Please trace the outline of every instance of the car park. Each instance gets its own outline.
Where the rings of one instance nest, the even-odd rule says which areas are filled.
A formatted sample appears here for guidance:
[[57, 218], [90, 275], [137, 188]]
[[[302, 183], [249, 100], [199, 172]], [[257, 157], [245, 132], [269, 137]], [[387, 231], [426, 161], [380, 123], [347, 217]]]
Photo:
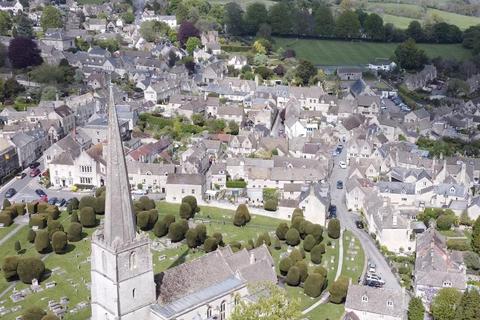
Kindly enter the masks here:
[[339, 180], [336, 185], [337, 189], [343, 189], [343, 182]]
[[9, 198], [13, 197], [16, 193], [16, 190], [14, 188], [10, 188], [6, 191], [5, 196], [5, 198]]

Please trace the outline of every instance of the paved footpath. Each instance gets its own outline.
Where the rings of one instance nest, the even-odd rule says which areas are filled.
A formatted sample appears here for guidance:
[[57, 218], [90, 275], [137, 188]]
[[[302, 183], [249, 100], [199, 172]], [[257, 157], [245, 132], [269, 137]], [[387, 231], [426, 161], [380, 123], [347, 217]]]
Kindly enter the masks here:
[[[337, 269], [336, 274], [334, 280], [337, 280], [340, 276], [342, 271], [343, 265], [343, 231], [342, 229], [340, 234], [339, 241], [339, 253], [338, 258]], [[302, 311], [303, 316], [304, 315], [310, 312], [317, 307], [322, 304], [323, 304], [327, 303], [330, 295], [328, 291], [326, 290], [325, 290], [320, 297], [320, 299], [312, 305], [306, 309]]]

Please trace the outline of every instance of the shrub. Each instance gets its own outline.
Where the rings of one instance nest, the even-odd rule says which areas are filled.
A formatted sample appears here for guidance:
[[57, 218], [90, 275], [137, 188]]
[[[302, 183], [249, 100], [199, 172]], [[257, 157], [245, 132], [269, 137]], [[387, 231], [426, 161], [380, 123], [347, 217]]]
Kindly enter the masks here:
[[216, 250], [218, 246], [217, 239], [213, 238], [214, 237], [210, 237], [206, 239], [204, 243], [204, 249], [206, 253], [211, 252]]
[[0, 213], [0, 223], [4, 225], [2, 226], [10, 226], [13, 222], [13, 221], [10, 215], [6, 213]]
[[448, 239], [447, 242], [447, 248], [451, 250], [462, 251], [468, 251], [470, 250], [470, 246], [467, 240], [465, 239]]
[[31, 229], [29, 229], [27, 236], [27, 241], [31, 243], [34, 243], [36, 235], [35, 231], [34, 231]]
[[328, 273], [327, 269], [325, 267], [321, 266], [317, 266], [317, 268], [316, 266], [313, 272], [316, 273], [320, 274], [325, 278], [327, 277]]
[[79, 198], [73, 197], [75, 198], [71, 198], [70, 201], [71, 205], [73, 210], [78, 210], [79, 208], [79, 203], [80, 203], [78, 199]]
[[48, 314], [46, 315], [42, 318], [40, 319], [43, 320], [59, 320], [61, 319], [56, 316], [52, 314]]
[[330, 238], [334, 239], [338, 239], [340, 236], [340, 221], [337, 219], [331, 219], [328, 224], [327, 231]]
[[78, 222], [78, 223], [80, 222], [78, 216], [77, 212], [73, 212], [70, 219], [71, 222]]
[[37, 208], [38, 202], [34, 201], [36, 202], [33, 202], [27, 203], [27, 209], [30, 215], [31, 214], [37, 213]]
[[290, 257], [286, 257], [280, 260], [279, 269], [281, 274], [285, 276], [288, 272], [291, 267], [292, 267], [293, 263], [292, 259]]
[[475, 270], [480, 270], [480, 257], [477, 253], [470, 251], [468, 251], [464, 253], [464, 261], [468, 269]]
[[304, 283], [304, 293], [309, 296], [313, 298], [319, 297], [321, 295], [323, 288], [325, 280], [325, 278], [320, 274], [316, 273], [312, 273], [311, 275], [310, 273]]
[[303, 243], [303, 247], [305, 251], [310, 252], [312, 249], [316, 244], [317, 243], [315, 239], [312, 235], [307, 235], [304, 240]]
[[285, 240], [286, 233], [288, 232], [289, 228], [287, 224], [288, 223], [283, 222], [279, 224], [276, 230], [276, 236], [277, 236], [279, 240]]
[[79, 241], [82, 239], [82, 233], [83, 229], [81, 224], [76, 222], [72, 223], [71, 223], [67, 231], [68, 239], [68, 241], [74, 242]]
[[291, 246], [295, 246], [299, 244], [300, 242], [300, 237], [299, 233], [296, 229], [292, 228], [286, 233], [286, 243]]
[[185, 237], [186, 239], [187, 244], [189, 248], [196, 248], [198, 245], [198, 240], [197, 231], [194, 229], [189, 229], [186, 233]]
[[49, 237], [48, 232], [44, 230], [39, 230], [36, 235], [34, 245], [35, 243], [35, 249], [38, 251], [36, 252], [42, 253], [48, 250], [50, 245]]
[[265, 201], [264, 205], [264, 209], [268, 211], [276, 211], [277, 209], [278, 204], [278, 200], [274, 199], [269, 199]]
[[37, 212], [40, 213], [45, 213], [49, 205], [47, 204], [49, 203], [43, 202], [39, 202], [37, 205]]
[[9, 207], [5, 209], [0, 213], [5, 214], [6, 214], [10, 216], [13, 220], [14, 219], [17, 217], [17, 212], [14, 207], [15, 206], [10, 206], [12, 207]]
[[19, 278], [22, 282], [27, 284], [31, 284], [33, 279], [36, 279], [40, 281], [45, 270], [45, 266], [42, 260], [38, 258], [32, 257], [26, 257], [19, 260], [18, 264], [17, 271]]
[[322, 249], [320, 245], [316, 245], [312, 248], [311, 253], [311, 261], [315, 264], [320, 264], [322, 260]]
[[291, 251], [289, 256], [292, 261], [293, 264], [296, 264], [297, 262], [302, 260], [303, 258], [302, 253], [296, 248]]
[[234, 216], [234, 220], [233, 222], [235, 226], [242, 226], [246, 224], [250, 221], [251, 218], [247, 207], [245, 204], [240, 204], [237, 208]]
[[94, 208], [96, 204], [96, 198], [92, 196], [85, 196], [80, 199], [78, 209], [82, 209], [86, 207]]
[[186, 197], [182, 198], [182, 203], [188, 203], [190, 206], [192, 210], [192, 218], [194, 214], [200, 211], [200, 209], [198, 206], [196, 198], [194, 196], [188, 195], [190, 196], [184, 196]]
[[104, 196], [102, 196], [95, 199], [95, 203], [94, 210], [96, 214], [104, 214], [105, 212], [105, 200], [106, 200]]
[[185, 235], [188, 230], [188, 223], [186, 223], [186, 220], [181, 220], [171, 224], [168, 229], [168, 236], [171, 240], [173, 242], [177, 242], [182, 241], [185, 237]]
[[101, 197], [101, 196], [106, 194], [106, 188], [107, 187], [103, 186], [98, 188], [95, 190], [95, 197]]
[[303, 283], [306, 279], [308, 275], [308, 267], [307, 263], [303, 260], [299, 261], [294, 265], [298, 268], [300, 275], [300, 282]]
[[295, 208], [293, 212], [291, 217], [291, 221], [293, 224], [293, 220], [297, 217], [302, 217], [302, 218], [304, 217], [303, 212], [300, 208]]
[[317, 245], [320, 247], [320, 251], [323, 255], [326, 251], [325, 244], [321, 243]]
[[207, 232], [206, 225], [202, 224], [198, 224], [195, 228], [195, 229], [197, 233], [198, 241], [199, 245], [202, 245], [205, 241], [207, 238]]
[[87, 227], [88, 228], [97, 226], [96, 225], [96, 216], [93, 208], [85, 206], [80, 209], [80, 223], [81, 223], [83, 227]]
[[275, 238], [273, 244], [275, 250], [280, 250], [282, 246], [281, 247], [281, 243], [279, 239], [277, 238]]
[[223, 246], [224, 245], [223, 241], [223, 237], [221, 233], [220, 232], [216, 232], [211, 236], [217, 240], [217, 244], [220, 246]]
[[337, 304], [338, 304], [342, 303], [345, 299], [348, 290], [349, 280], [348, 278], [344, 276], [340, 276], [331, 286], [329, 290], [330, 296], [330, 302]]
[[454, 215], [447, 214], [443, 214], [439, 216], [436, 222], [437, 228], [437, 229], [442, 230], [450, 230], [456, 219], [456, 216]]
[[64, 231], [64, 227], [63, 226], [60, 222], [55, 220], [50, 219], [48, 220], [47, 221], [47, 229], [49, 236], [50, 239], [52, 239], [53, 234], [58, 231]]
[[25, 310], [25, 312], [22, 316], [22, 319], [25, 320], [42, 320], [42, 319], [46, 314], [46, 312], [42, 309], [38, 307], [34, 306], [32, 306]]
[[67, 235], [65, 232], [61, 231], [55, 231], [57, 232], [53, 233], [52, 240], [52, 247], [55, 253], [63, 253], [68, 243], [67, 240]]
[[313, 228], [313, 224], [310, 221], [304, 220], [300, 223], [298, 230], [302, 239], [304, 239], [307, 234], [309, 233], [306, 231]]
[[229, 188], [246, 188], [247, 184], [247, 182], [243, 180], [230, 180], [226, 181], [226, 187]]
[[293, 219], [291, 224], [291, 228], [293, 228], [300, 232], [300, 225], [306, 220], [302, 217], [298, 216]]
[[317, 242], [318, 243], [322, 242], [323, 238], [323, 228], [321, 225], [317, 224], [312, 224], [307, 231], [308, 234], [313, 236]]
[[6, 280], [8, 281], [16, 277], [17, 275], [17, 269], [19, 260], [19, 256], [8, 256], [4, 258], [4, 261], [2, 267], [3, 273]]
[[299, 269], [295, 266], [292, 266], [289, 270], [287, 274], [286, 283], [290, 286], [298, 286], [300, 283], [300, 273]]
[[3, 203], [2, 209], [4, 210], [10, 207], [11, 206], [11, 202], [7, 199], [5, 199], [4, 198]]
[[142, 210], [147, 211], [154, 209], [155, 209], [156, 205], [155, 206], [155, 201], [151, 199], [147, 196], [143, 196], [139, 198], [139, 203], [141, 204], [142, 208]]
[[264, 244], [268, 246], [272, 245], [271, 244], [271, 240], [269, 235], [268, 232], [266, 232], [264, 233], [259, 235], [255, 244], [255, 247], [259, 247]]
[[149, 215], [149, 221], [150, 229], [153, 228], [153, 227], [158, 220], [158, 211], [155, 209], [151, 209], [148, 211]]
[[44, 229], [46, 227], [47, 223], [47, 219], [45, 215], [41, 214], [36, 214], [32, 216], [31, 215], [30, 221], [29, 223], [31, 227], [36, 226], [40, 229]]
[[164, 221], [167, 227], [167, 228], [173, 223], [176, 221], [175, 216], [171, 214], [168, 214], [163, 217], [163, 221]]
[[191, 206], [187, 203], [182, 203], [179, 208], [179, 214], [182, 219], [186, 219], [187, 220], [193, 217], [193, 212]]
[[150, 219], [150, 215], [148, 211], [141, 211], [143, 212], [139, 212], [136, 216], [136, 223], [137, 225], [140, 229], [145, 231], [150, 229], [150, 225], [149, 223]]
[[57, 206], [53, 205], [49, 205], [51, 206], [48, 206], [45, 212], [48, 216], [51, 219], [56, 220], [60, 216], [60, 212]]
[[16, 203], [14, 207], [16, 211], [18, 217], [18, 215], [24, 215], [26, 212], [26, 205], [23, 203]]
[[163, 218], [162, 220], [156, 221], [158, 222], [154, 225], [153, 232], [157, 237], [162, 237], [168, 234], [168, 227]]

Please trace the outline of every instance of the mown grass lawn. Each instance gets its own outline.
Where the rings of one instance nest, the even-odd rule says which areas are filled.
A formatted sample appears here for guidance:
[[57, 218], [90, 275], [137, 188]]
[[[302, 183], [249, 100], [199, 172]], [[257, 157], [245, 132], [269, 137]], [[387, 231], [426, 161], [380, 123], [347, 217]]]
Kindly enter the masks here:
[[4, 227], [0, 228], [0, 240], [1, 240], [12, 230], [16, 228], [17, 227], [17, 223], [16, 225], [15, 223], [7, 227]]
[[[398, 43], [383, 43], [350, 41], [325, 40], [317, 39], [305, 39], [285, 38], [275, 37], [275, 49], [281, 48], [286, 49], [295, 49], [298, 58], [308, 60], [317, 65], [333, 66], [340, 65], [363, 65], [373, 61], [377, 58], [392, 58]], [[452, 59], [463, 60], [471, 57], [471, 53], [468, 49], [463, 48], [461, 44], [418, 44], [418, 46], [426, 51], [427, 55], [431, 58], [439, 56]]]
[[349, 231], [345, 231], [343, 235], [343, 247], [344, 253], [343, 257], [342, 274], [343, 275], [352, 279], [352, 283], [357, 283], [361, 277], [365, 264], [365, 255], [363, 249], [359, 240]]
[[319, 306], [313, 310], [309, 313], [305, 315], [308, 319], [315, 320], [337, 320], [341, 319], [341, 318], [344, 313], [344, 304], [339, 304], [327, 303]]

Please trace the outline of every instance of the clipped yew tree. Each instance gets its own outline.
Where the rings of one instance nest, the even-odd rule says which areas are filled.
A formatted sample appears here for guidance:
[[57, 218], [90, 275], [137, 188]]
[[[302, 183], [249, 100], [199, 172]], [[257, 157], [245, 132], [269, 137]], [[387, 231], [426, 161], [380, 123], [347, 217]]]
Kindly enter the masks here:
[[204, 243], [204, 249], [206, 253], [214, 251], [218, 248], [218, 244], [217, 239], [213, 237], [210, 237], [206, 239]]
[[93, 208], [91, 207], [84, 207], [80, 209], [80, 222], [82, 226], [87, 228], [91, 228], [96, 226], [96, 216]]
[[300, 275], [300, 282], [302, 282], [303, 283], [306, 279], [308, 275], [308, 266], [306, 262], [307, 261], [302, 260], [300, 261], [298, 261], [294, 266], [298, 268]]
[[40, 281], [45, 270], [45, 266], [42, 260], [38, 258], [34, 257], [26, 257], [20, 259], [18, 263], [17, 272], [19, 278], [22, 282], [27, 284], [31, 284], [33, 279], [36, 279]]
[[168, 229], [168, 236], [171, 240], [173, 242], [177, 242], [182, 241], [185, 237], [185, 235], [188, 230], [188, 224], [185, 219], [184, 221], [182, 218], [182, 220], [175, 222], [171, 224], [170, 225]]
[[8, 256], [6, 257], [5, 257], [2, 265], [2, 269], [4, 276], [7, 281], [9, 281], [13, 279], [17, 276], [17, 269], [19, 260], [20, 260], [18, 256]]
[[189, 195], [182, 198], [182, 203], [188, 203], [192, 210], [192, 218], [194, 214], [200, 211], [200, 207], [198, 206], [197, 201], [195, 197], [191, 195]]
[[82, 237], [83, 228], [81, 224], [77, 222], [74, 222], [70, 224], [67, 231], [68, 241], [75, 242], [79, 241], [83, 238]]
[[181, 203], [180, 207], [179, 208], [179, 214], [182, 219], [186, 219], [187, 220], [193, 217], [193, 211], [191, 207], [188, 203]]
[[40, 253], [45, 253], [43, 252], [49, 251], [48, 250], [50, 246], [50, 241], [48, 233], [46, 230], [39, 230], [41, 231], [37, 231], [37, 232], [34, 243], [36, 251]]
[[303, 249], [308, 252], [310, 252], [312, 249], [317, 243], [315, 239], [312, 235], [307, 235], [304, 240], [303, 243]]
[[333, 283], [329, 289], [330, 297], [330, 302], [337, 304], [343, 303], [347, 295], [348, 288], [349, 282], [349, 278], [348, 278], [344, 276], [340, 276], [337, 280], [333, 282]]
[[286, 281], [289, 286], [298, 286], [300, 283], [300, 271], [297, 266], [292, 266], [289, 270], [287, 274]]
[[289, 228], [287, 223], [283, 222], [282, 222], [277, 226], [276, 231], [276, 236], [277, 236], [279, 240], [285, 240], [286, 234], [288, 232]]
[[300, 242], [301, 241], [299, 232], [297, 232], [299, 231], [291, 227], [286, 234], [285, 239], [287, 244], [291, 246], [297, 246]]
[[68, 242], [66, 233], [62, 231], [56, 231], [52, 236], [52, 247], [55, 253], [63, 253], [65, 250], [67, 246]]
[[338, 239], [340, 236], [340, 221], [337, 219], [331, 219], [328, 224], [327, 230], [328, 232], [328, 236], [333, 239]]
[[235, 226], [243, 226], [248, 223], [251, 219], [251, 217], [248, 208], [245, 204], [240, 204], [237, 208], [234, 216], [234, 220], [233, 222]]
[[42, 320], [45, 315], [46, 317], [46, 313], [42, 308], [35, 306], [29, 306], [24, 312], [22, 316], [22, 319], [25, 320]]
[[320, 264], [322, 260], [322, 248], [320, 244], [319, 245], [315, 245], [312, 249], [310, 253], [310, 256], [312, 263], [316, 264]]
[[309, 296], [313, 298], [319, 297], [321, 294], [323, 289], [324, 283], [324, 278], [321, 274], [317, 273], [311, 273], [313, 274], [309, 274], [304, 283], [304, 293]]
[[194, 229], [190, 229], [186, 232], [185, 239], [186, 237], [187, 246], [190, 248], [196, 248], [198, 245], [198, 238], [197, 231]]
[[280, 260], [279, 268], [280, 272], [283, 276], [287, 275], [287, 274], [289, 270], [293, 265], [293, 262], [291, 258], [289, 257], [284, 257], [284, 258]]

